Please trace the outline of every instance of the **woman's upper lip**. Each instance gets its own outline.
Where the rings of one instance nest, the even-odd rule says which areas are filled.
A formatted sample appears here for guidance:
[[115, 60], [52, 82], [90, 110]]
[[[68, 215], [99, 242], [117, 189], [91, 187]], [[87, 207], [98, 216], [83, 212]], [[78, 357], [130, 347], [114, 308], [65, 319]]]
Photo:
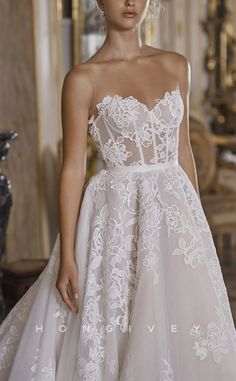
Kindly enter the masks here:
[[129, 12], [128, 10], [121, 13], [126, 14], [137, 14], [137, 12], [133, 11], [130, 10]]

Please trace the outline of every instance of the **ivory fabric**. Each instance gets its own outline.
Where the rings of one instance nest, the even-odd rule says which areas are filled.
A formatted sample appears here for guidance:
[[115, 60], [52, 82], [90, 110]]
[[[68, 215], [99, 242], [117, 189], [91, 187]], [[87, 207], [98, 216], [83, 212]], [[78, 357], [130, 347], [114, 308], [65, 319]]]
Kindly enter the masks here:
[[179, 131], [184, 112], [184, 105], [178, 88], [157, 99], [152, 110], [132, 96], [126, 97], [106, 95], [97, 105], [98, 115], [90, 118], [88, 131], [104, 159], [105, 167], [92, 176], [86, 184], [76, 229], [75, 258], [78, 268], [79, 302], [79, 314], [73, 314], [63, 302], [55, 286], [60, 262], [60, 242], [58, 233], [48, 264], [36, 281], [10, 312], [0, 327], [0, 381], [230, 381], [236, 381], [236, 334], [228, 297], [211, 232], [198, 195], [190, 180], [178, 161]]

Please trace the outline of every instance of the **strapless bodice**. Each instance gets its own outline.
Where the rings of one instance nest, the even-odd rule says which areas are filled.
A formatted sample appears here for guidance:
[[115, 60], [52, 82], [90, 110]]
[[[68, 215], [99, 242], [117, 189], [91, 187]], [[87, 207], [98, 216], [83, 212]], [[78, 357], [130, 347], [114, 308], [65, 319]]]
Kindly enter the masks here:
[[107, 95], [96, 106], [98, 113], [96, 117], [92, 115], [88, 122], [89, 126], [88, 131], [97, 148], [101, 153], [107, 167], [111, 168], [137, 166], [144, 166], [161, 163], [169, 163], [178, 161], [179, 128], [184, 114], [184, 106], [179, 88], [169, 92], [167, 91], [162, 99], [155, 99], [155, 104], [153, 108], [149, 109], [146, 104], [142, 103], [132, 96], [124, 97], [117, 95]]

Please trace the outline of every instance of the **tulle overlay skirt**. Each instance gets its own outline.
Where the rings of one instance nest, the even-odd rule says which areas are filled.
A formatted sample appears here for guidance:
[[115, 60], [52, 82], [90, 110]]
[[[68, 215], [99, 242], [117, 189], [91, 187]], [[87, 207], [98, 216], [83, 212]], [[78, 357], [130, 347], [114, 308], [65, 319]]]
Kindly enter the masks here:
[[78, 314], [72, 313], [63, 302], [55, 286], [60, 262], [60, 242], [58, 233], [48, 264], [36, 281], [10, 312], [0, 327], [0, 381], [200, 381], [236, 381], [236, 334], [227, 293], [212, 236], [199, 198], [187, 175], [178, 163], [167, 163], [138, 168], [133, 167], [101, 170], [86, 183], [76, 228], [75, 257], [78, 268], [78, 283], [79, 289]]

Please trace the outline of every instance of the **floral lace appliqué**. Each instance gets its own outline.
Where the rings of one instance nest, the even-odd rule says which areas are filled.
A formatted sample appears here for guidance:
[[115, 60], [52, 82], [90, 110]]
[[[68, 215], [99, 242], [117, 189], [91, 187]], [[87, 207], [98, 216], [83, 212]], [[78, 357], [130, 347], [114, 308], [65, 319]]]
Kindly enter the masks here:
[[139, 162], [148, 164], [176, 160], [178, 155], [178, 130], [183, 114], [183, 103], [179, 88], [170, 92], [166, 92], [162, 99], [156, 99], [156, 103], [150, 111], [147, 106], [132, 96], [129, 96], [124, 98], [118, 95], [111, 96], [107, 95], [96, 105], [98, 112], [98, 118], [91, 118], [91, 124], [88, 130], [96, 146], [101, 152], [106, 164], [113, 167], [124, 165], [131, 166]]
[[213, 359], [217, 364], [221, 361], [222, 355], [228, 353], [228, 341], [225, 328], [223, 321], [223, 317], [221, 317], [222, 313], [221, 309], [218, 306], [217, 313], [220, 319], [220, 325], [213, 321], [207, 324], [205, 330], [199, 325], [194, 325], [190, 331], [190, 335], [194, 337], [195, 340], [193, 349], [196, 355], [200, 360], [204, 360], [208, 357], [211, 352]]
[[171, 366], [170, 361], [170, 353], [168, 350], [168, 354], [167, 359], [163, 359], [163, 368], [160, 375], [160, 381], [175, 381], [174, 376], [174, 372]]

